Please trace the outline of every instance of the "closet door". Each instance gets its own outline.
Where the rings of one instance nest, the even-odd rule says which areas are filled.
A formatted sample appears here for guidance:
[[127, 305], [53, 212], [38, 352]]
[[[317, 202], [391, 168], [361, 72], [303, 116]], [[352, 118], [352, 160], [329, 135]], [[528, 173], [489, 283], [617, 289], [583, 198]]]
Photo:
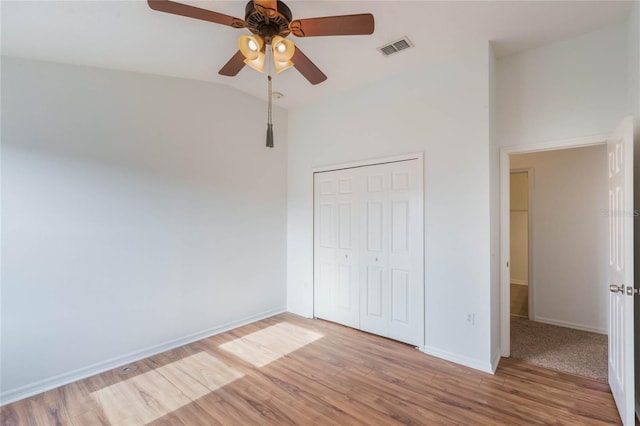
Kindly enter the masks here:
[[388, 337], [415, 345], [423, 344], [424, 324], [424, 299], [422, 219], [420, 215], [422, 194], [422, 177], [418, 172], [418, 164], [416, 160], [389, 164], [389, 232], [388, 255], [389, 298]]
[[359, 329], [359, 257], [357, 217], [357, 194], [360, 190], [358, 186], [357, 169], [342, 170], [315, 174], [315, 185], [314, 225], [315, 229], [314, 248], [314, 316]]
[[422, 202], [422, 179], [418, 159], [318, 173], [314, 176], [314, 316], [415, 345], [423, 345], [424, 321]]
[[380, 335], [387, 336], [390, 304], [389, 306], [389, 272], [388, 268], [389, 230], [389, 198], [388, 194], [389, 182], [388, 170], [386, 165], [362, 167], [362, 178], [364, 182], [360, 215], [361, 245], [361, 283], [360, 324], [362, 330]]
[[421, 201], [421, 177], [418, 172], [418, 160], [413, 160], [363, 168], [364, 173], [365, 189], [362, 199], [361, 219], [361, 294], [360, 325], [362, 330], [421, 346], [423, 339], [424, 322], [423, 307], [422, 234], [420, 211]]

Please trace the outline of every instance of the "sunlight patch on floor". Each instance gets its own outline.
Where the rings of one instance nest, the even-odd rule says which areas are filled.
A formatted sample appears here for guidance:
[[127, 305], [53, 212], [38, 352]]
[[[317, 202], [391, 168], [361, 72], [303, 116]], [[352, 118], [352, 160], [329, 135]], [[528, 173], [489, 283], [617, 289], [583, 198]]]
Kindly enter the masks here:
[[218, 347], [248, 362], [257, 367], [262, 367], [270, 363], [323, 337], [323, 334], [298, 326], [286, 322], [282, 322], [277, 324], [225, 343]]
[[200, 352], [190, 356], [91, 393], [92, 398], [102, 407], [111, 424], [118, 425], [145, 424], [161, 417], [243, 376], [242, 373], [206, 352]]

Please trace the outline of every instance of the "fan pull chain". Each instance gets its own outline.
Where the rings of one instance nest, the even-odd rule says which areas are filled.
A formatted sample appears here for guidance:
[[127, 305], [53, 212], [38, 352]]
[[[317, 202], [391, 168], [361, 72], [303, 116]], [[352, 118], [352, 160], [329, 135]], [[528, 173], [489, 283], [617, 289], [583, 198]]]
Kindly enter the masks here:
[[273, 100], [272, 91], [272, 86], [271, 65], [272, 61], [269, 54], [271, 50], [267, 48], [268, 76], [268, 118], [266, 140], [266, 146], [270, 148], [274, 147], [273, 133], [272, 114], [272, 98]]

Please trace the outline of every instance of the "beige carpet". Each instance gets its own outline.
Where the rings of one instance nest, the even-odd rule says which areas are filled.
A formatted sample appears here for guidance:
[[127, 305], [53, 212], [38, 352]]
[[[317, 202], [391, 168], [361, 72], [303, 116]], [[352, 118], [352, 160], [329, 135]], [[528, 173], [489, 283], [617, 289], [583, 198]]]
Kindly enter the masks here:
[[607, 383], [607, 362], [608, 340], [606, 335], [566, 328], [530, 321], [528, 319], [511, 316], [511, 356], [537, 365], [598, 380]]

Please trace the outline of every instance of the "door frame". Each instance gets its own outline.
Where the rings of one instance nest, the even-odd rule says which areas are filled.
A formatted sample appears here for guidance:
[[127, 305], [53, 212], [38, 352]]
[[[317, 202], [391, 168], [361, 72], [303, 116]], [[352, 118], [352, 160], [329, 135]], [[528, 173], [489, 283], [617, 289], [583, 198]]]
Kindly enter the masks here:
[[422, 262], [421, 268], [419, 268], [419, 282], [422, 282], [421, 289], [422, 294], [421, 301], [421, 308], [422, 314], [421, 329], [422, 339], [420, 347], [422, 350], [426, 343], [426, 314], [425, 309], [426, 303], [425, 268], [425, 243], [424, 224], [425, 220], [424, 209], [424, 156], [423, 152], [415, 152], [406, 154], [363, 160], [313, 167], [311, 171], [311, 177], [312, 189], [311, 193], [312, 199], [312, 288], [312, 317], [316, 318], [315, 311], [316, 287], [315, 276], [316, 278], [315, 263], [316, 258], [315, 247], [315, 224], [316, 226], [315, 207], [316, 198], [315, 189], [315, 177], [317, 173], [327, 172], [352, 168], [371, 166], [383, 164], [415, 160], [418, 162], [418, 174], [421, 180], [421, 191], [419, 191], [418, 208], [418, 215], [420, 219], [418, 222], [418, 232], [422, 240], [419, 246], [419, 256]]
[[509, 266], [510, 256], [510, 155], [584, 147], [606, 144], [609, 134], [599, 134], [590, 136], [517, 146], [509, 146], [500, 148], [500, 244], [500, 289], [501, 293], [500, 312], [500, 352], [502, 357], [510, 357], [510, 270]]
[[535, 173], [534, 168], [531, 167], [523, 168], [510, 169], [510, 174], [517, 173], [527, 173], [527, 189], [528, 193], [527, 228], [527, 255], [528, 269], [527, 273], [528, 297], [528, 319], [535, 321], [534, 300], [534, 295], [535, 289], [533, 286], [533, 233], [533, 217], [534, 185]]

